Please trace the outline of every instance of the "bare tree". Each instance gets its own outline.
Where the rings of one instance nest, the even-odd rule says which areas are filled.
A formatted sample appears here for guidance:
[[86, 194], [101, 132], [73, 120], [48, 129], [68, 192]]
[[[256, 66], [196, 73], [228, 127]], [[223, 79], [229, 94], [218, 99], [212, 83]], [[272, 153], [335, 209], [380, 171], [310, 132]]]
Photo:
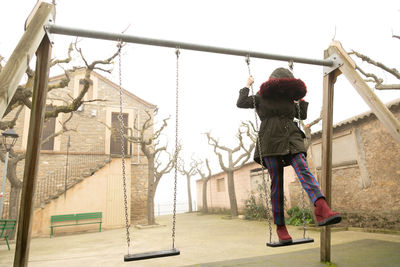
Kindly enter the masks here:
[[[366, 62], [370, 65], [382, 70], [386, 73], [390, 74], [397, 79], [400, 80], [400, 72], [395, 68], [388, 67], [388, 66], [365, 55], [359, 52], [352, 50], [349, 54], [349, 55], [353, 55], [360, 59], [364, 62]], [[384, 79], [377, 76], [376, 74], [372, 73], [365, 72], [360, 66], [356, 65], [356, 69], [364, 76], [366, 77], [365, 81], [367, 82], [371, 82], [375, 84], [375, 89], [380, 90], [400, 90], [400, 84], [384, 84]], [[392, 37], [396, 39], [400, 39], [400, 37], [396, 35], [392, 34]]]
[[[239, 143], [236, 147], [232, 149], [226, 146], [220, 145], [220, 143], [208, 133], [206, 133], [208, 140], [208, 144], [214, 147], [214, 152], [218, 157], [220, 165], [223, 171], [227, 173], [228, 179], [228, 192], [230, 203], [231, 213], [232, 217], [238, 216], [238, 212], [234, 181], [234, 172], [239, 169], [250, 159], [251, 153], [255, 147], [255, 143], [253, 141], [247, 148], [243, 141], [243, 136], [244, 132], [241, 131], [241, 127], [239, 127], [237, 136]], [[221, 152], [227, 153], [228, 162], [226, 166], [223, 160], [223, 156]], [[251, 134], [248, 127], [245, 132], [249, 138], [251, 138]], [[240, 152], [241, 154], [234, 161], [233, 155]]]
[[205, 159], [205, 163], [207, 170], [207, 174], [203, 173], [203, 172], [200, 167], [201, 166], [197, 166], [197, 173], [201, 176], [202, 184], [202, 212], [207, 213], [208, 213], [207, 194], [207, 184], [211, 177], [212, 176], [210, 167], [208, 159]]
[[[167, 150], [167, 145], [159, 146], [160, 141], [159, 138], [162, 132], [167, 125], [167, 120], [170, 118], [165, 118], [160, 128], [153, 133], [152, 131], [154, 126], [153, 120], [153, 116], [147, 109], [146, 114], [149, 116], [140, 128], [138, 128], [136, 120], [134, 124], [134, 129], [138, 132], [138, 136], [133, 136], [133, 131], [128, 135], [126, 136], [128, 141], [134, 143], [138, 143], [148, 162], [148, 173], [147, 204], [147, 222], [149, 226], [155, 224], [154, 207], [154, 199], [157, 187], [161, 178], [175, 167], [175, 157], [177, 157], [178, 151], [176, 151], [171, 155]], [[162, 160], [167, 163], [162, 164], [160, 157], [161, 154], [168, 154], [168, 160]], [[158, 113], [157, 108], [154, 112], [154, 116]]]
[[[59, 113], [66, 113], [71, 115], [62, 123], [62, 130], [47, 137], [42, 143], [46, 142], [50, 139], [62, 134], [67, 131], [71, 130], [66, 127], [67, 122], [71, 120], [73, 114], [85, 101], [83, 99], [89, 88], [90, 84], [90, 76], [92, 71], [96, 69], [108, 72], [112, 71], [98, 66], [112, 64], [113, 59], [117, 56], [120, 48], [110, 57], [104, 60], [96, 60], [89, 64], [85, 58], [81, 49], [77, 45], [77, 41], [75, 44], [71, 44], [67, 52], [68, 56], [63, 59], [52, 59], [50, 63], [50, 68], [57, 66], [61, 67], [66, 64], [70, 63], [72, 59], [71, 54], [74, 50], [80, 54], [81, 58], [86, 65], [85, 74], [83, 81], [84, 85], [77, 98], [63, 99], [64, 105], [54, 106], [52, 110], [45, 112], [45, 120], [57, 117]], [[24, 106], [31, 108], [32, 106], [31, 98], [33, 93], [33, 87], [35, 71], [28, 67], [25, 73], [27, 77], [27, 82], [23, 85], [18, 86], [17, 90], [10, 103], [4, 115], [11, 114], [15, 111], [11, 120], [0, 120], [0, 129], [3, 130], [14, 127]], [[17, 152], [12, 149], [10, 150], [7, 171], [7, 178], [11, 185], [9, 212], [9, 218], [16, 219], [18, 214], [18, 206], [20, 193], [22, 185], [21, 179], [17, 177], [17, 167], [18, 163], [25, 159], [25, 153]], [[48, 85], [48, 93], [54, 90], [59, 90], [67, 87], [70, 81], [70, 73], [82, 67], [73, 67], [64, 71], [66, 76], [59, 81]], [[5, 150], [0, 151], [0, 160], [4, 162], [5, 158]], [[0, 71], [3, 69], [0, 65]], [[0, 61], [0, 62], [5, 58], [1, 58]], [[89, 100], [92, 102], [97, 100]]]
[[185, 161], [181, 158], [179, 158], [178, 169], [181, 174], [186, 176], [187, 182], [187, 188], [189, 207], [189, 212], [193, 212], [192, 203], [191, 187], [190, 183], [191, 177], [192, 177], [197, 174], [197, 168], [199, 164], [193, 157], [188, 168], [185, 167]]

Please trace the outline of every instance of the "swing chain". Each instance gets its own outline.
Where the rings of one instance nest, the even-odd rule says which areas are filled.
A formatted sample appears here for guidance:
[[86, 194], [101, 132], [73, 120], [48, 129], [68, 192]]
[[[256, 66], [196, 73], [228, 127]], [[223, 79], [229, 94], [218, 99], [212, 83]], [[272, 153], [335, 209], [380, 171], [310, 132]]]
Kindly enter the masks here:
[[[303, 237], [305, 240], [306, 231], [306, 227], [305, 210], [305, 198], [304, 189], [302, 189], [302, 213], [303, 231]], [[299, 122], [299, 129], [300, 127], [300, 122], [302, 121], [300, 115], [301, 117], [300, 106], [300, 100], [296, 105], [297, 109], [297, 113]]]
[[122, 67], [121, 69], [122, 63], [121, 55], [122, 45], [122, 40], [120, 40], [118, 44], [119, 72], [119, 91], [120, 109], [118, 119], [119, 117], [120, 125], [121, 148], [122, 173], [123, 180], [124, 202], [124, 207], [126, 231], [126, 239], [127, 243], [128, 255], [130, 254], [130, 237], [129, 226], [130, 228], [128, 214], [127, 191], [126, 179], [125, 156], [125, 146], [124, 141], [125, 143], [124, 128], [125, 128], [123, 120], [122, 105], [123, 104], [122, 99]]
[[180, 51], [178, 46], [175, 51], [176, 57], [176, 113], [175, 120], [176, 118], [175, 125], [175, 143], [174, 164], [175, 167], [174, 172], [174, 189], [173, 210], [173, 216], [172, 237], [172, 248], [175, 249], [175, 243], [176, 221], [176, 209], [177, 187], [177, 174], [178, 170], [177, 166], [178, 152], [178, 136], [179, 122], [178, 118], [179, 110], [179, 59]]
[[[259, 134], [258, 129], [259, 129], [258, 124], [258, 120], [256, 110], [256, 102], [253, 87], [253, 83], [251, 86], [251, 91], [253, 103], [255, 119], [255, 127], [257, 135], [257, 146], [259, 154], [259, 159], [261, 164], [262, 172], [262, 177], [264, 193], [265, 197], [266, 205], [267, 213], [266, 211], [269, 230], [269, 241], [271, 244], [272, 240], [272, 230], [270, 214], [269, 201], [269, 195], [267, 191], [267, 183], [265, 175], [265, 170], [261, 153], [261, 141], [258, 135]], [[245, 60], [247, 64], [249, 75], [251, 75], [250, 62], [250, 57], [251, 56], [247, 55]], [[267, 175], [269, 183], [270, 182], [270, 178], [268, 173]]]

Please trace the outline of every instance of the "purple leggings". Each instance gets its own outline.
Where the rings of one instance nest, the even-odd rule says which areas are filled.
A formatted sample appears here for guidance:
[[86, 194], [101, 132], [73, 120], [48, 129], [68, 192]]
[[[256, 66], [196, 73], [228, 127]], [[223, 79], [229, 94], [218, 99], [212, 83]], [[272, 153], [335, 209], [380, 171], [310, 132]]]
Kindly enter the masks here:
[[302, 186], [305, 190], [313, 203], [319, 198], [324, 197], [319, 185], [315, 178], [312, 174], [309, 169], [303, 153], [292, 155], [288, 155], [284, 157], [280, 156], [268, 156], [264, 158], [267, 167], [271, 178], [271, 199], [274, 222], [277, 225], [285, 225], [284, 212], [283, 171], [284, 166], [290, 164], [294, 169], [300, 181]]

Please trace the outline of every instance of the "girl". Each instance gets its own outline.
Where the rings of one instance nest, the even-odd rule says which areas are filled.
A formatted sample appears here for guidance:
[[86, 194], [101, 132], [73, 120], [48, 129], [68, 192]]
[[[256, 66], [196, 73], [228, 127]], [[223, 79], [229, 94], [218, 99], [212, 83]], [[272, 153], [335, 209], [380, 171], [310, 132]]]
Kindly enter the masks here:
[[294, 121], [295, 117], [302, 120], [307, 119], [307, 113], [308, 103], [302, 99], [306, 94], [306, 85], [299, 79], [295, 79], [293, 75], [288, 69], [282, 68], [278, 68], [272, 72], [268, 80], [261, 85], [260, 90], [255, 96], [249, 96], [249, 89], [254, 82], [253, 76], [249, 76], [246, 86], [240, 90], [237, 102], [237, 107], [242, 108], [254, 108], [254, 101], [256, 106], [256, 111], [261, 121], [258, 137], [260, 144], [260, 148], [256, 145], [254, 160], [268, 169], [271, 179], [271, 199], [274, 222], [277, 226], [277, 232], [280, 243], [291, 243], [292, 239], [285, 226], [284, 213], [283, 172], [283, 167], [290, 165], [293, 167], [302, 185], [313, 203], [315, 207], [314, 212], [319, 227], [338, 223], [342, 220], [339, 213], [331, 211], [326, 202], [318, 183], [310, 171], [306, 161], [306, 150], [304, 144], [305, 135]]

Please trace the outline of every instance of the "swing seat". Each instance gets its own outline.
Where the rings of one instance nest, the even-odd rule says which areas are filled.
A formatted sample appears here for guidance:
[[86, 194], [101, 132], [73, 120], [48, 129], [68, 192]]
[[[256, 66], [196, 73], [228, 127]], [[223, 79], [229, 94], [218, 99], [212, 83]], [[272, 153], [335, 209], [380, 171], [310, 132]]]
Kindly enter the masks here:
[[172, 256], [180, 255], [180, 251], [178, 249], [174, 248], [174, 249], [158, 251], [149, 252], [133, 254], [129, 254], [124, 256], [124, 260], [125, 262], [130, 261], [144, 260], [147, 259]]
[[272, 247], [277, 247], [286, 246], [302, 244], [306, 243], [310, 243], [314, 242], [314, 239], [312, 238], [303, 238], [299, 239], [296, 239], [289, 243], [282, 243], [278, 242], [266, 243], [267, 246]]

